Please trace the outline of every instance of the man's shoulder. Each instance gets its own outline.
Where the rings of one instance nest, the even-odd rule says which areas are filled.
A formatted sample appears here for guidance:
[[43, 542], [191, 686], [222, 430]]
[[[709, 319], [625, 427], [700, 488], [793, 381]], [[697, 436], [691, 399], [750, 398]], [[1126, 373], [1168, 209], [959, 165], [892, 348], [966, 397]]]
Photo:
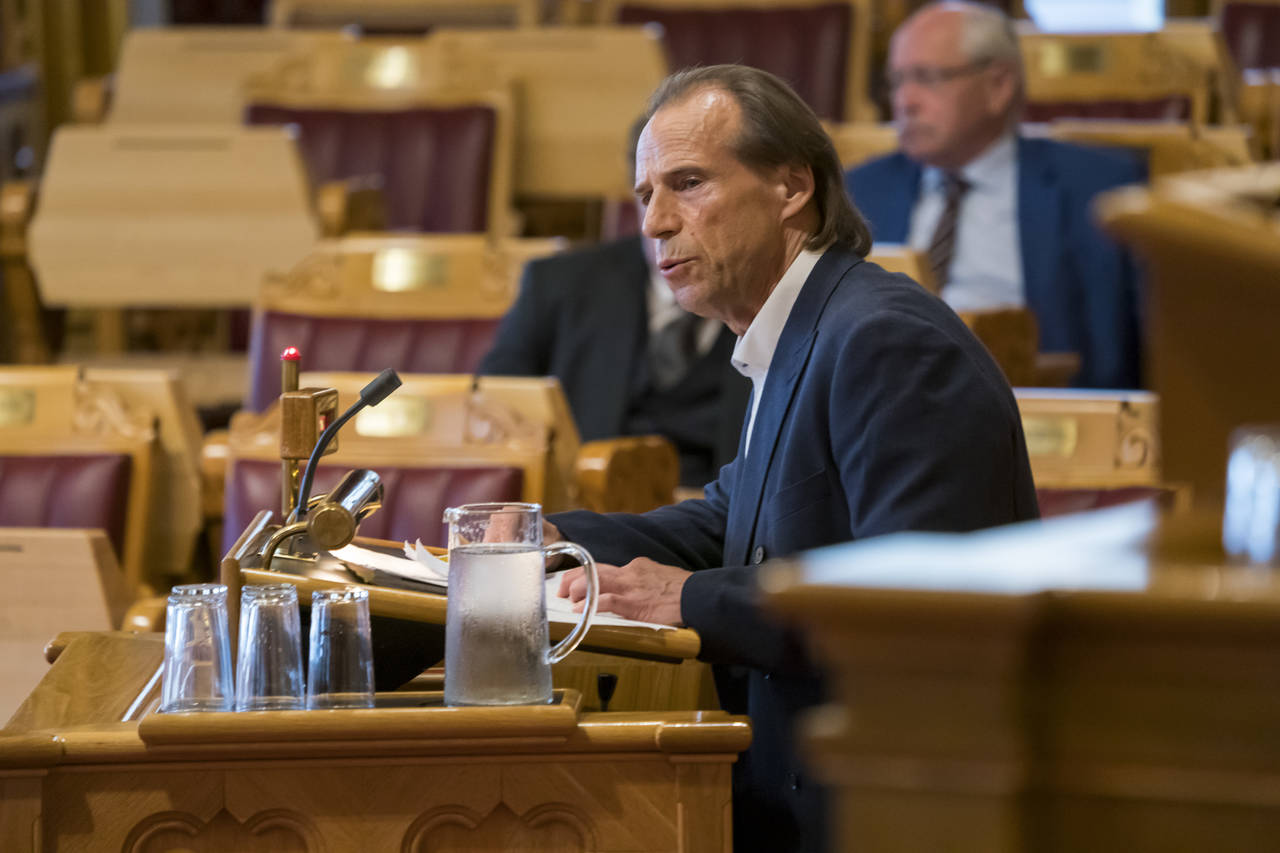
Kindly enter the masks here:
[[868, 160], [846, 171], [845, 180], [847, 188], [872, 188], [888, 183], [908, 181], [920, 168], [899, 151]]
[[1140, 156], [1127, 150], [1080, 144], [1052, 139], [1022, 137], [1020, 143], [1020, 157], [1027, 158], [1030, 166], [1051, 169], [1064, 182], [1085, 186], [1095, 191], [1125, 184], [1144, 181], [1146, 171]]

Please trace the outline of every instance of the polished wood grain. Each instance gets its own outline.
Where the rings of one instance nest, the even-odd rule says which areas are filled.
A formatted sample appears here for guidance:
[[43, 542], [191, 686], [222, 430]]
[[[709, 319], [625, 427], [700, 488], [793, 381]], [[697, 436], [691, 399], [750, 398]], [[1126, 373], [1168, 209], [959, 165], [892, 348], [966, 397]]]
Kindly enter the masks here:
[[41, 180], [40, 203], [28, 232], [30, 262], [38, 278], [41, 296], [47, 303], [88, 307], [218, 307], [248, 306], [267, 271], [287, 269], [306, 254], [319, 236], [306, 173], [291, 134], [283, 128], [239, 128], [196, 125], [105, 125], [86, 127], [63, 126], [55, 135]]
[[[567, 690], [556, 705], [500, 708], [388, 707], [350, 711], [150, 715], [140, 722], [56, 724], [56, 711], [31, 717], [23, 728], [0, 732], [0, 835], [6, 851], [299, 850], [489, 850], [530, 849], [563, 851], [731, 851], [730, 768], [736, 754], [751, 742], [749, 721], [720, 712], [600, 714], [581, 711], [577, 694]], [[85, 675], [84, 691], [100, 691], [95, 678], [112, 680], [115, 693], [135, 691], [142, 673]], [[90, 635], [71, 638], [55, 669], [84, 649], [104, 649]], [[395, 693], [379, 697], [394, 702], [440, 699]]]
[[1194, 502], [1209, 509], [1221, 505], [1226, 479], [1226, 456], [1230, 433], [1240, 425], [1280, 422], [1280, 398], [1260, 390], [1271, 385], [1271, 367], [1280, 357], [1272, 319], [1280, 308], [1280, 228], [1274, 214], [1276, 196], [1280, 193], [1280, 166], [1271, 164], [1169, 176], [1151, 187], [1115, 192], [1100, 199], [1099, 212], [1105, 228], [1137, 253], [1147, 270], [1145, 313], [1149, 321], [1148, 350], [1151, 378], [1161, 400], [1159, 421], [1165, 478], [1191, 484]]
[[765, 568], [769, 604], [806, 631], [833, 678], [833, 703], [805, 723], [806, 754], [836, 793], [837, 850], [1020, 853], [1095, 850], [1161, 851], [1176, 850], [1250, 851], [1268, 848], [1280, 827], [1280, 755], [1273, 722], [1280, 703], [1280, 585], [1272, 572], [1226, 566], [1218, 541], [1220, 517], [1203, 524], [1136, 506], [946, 539], [904, 535]]

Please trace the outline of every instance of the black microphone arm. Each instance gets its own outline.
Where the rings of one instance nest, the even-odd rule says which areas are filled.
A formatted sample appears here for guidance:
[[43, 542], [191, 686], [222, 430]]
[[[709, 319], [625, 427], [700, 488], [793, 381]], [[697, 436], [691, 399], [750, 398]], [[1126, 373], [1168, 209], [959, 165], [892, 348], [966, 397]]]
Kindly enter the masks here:
[[309, 458], [299, 485], [297, 500], [292, 520], [301, 520], [305, 517], [315, 472], [324, 451], [342, 426], [361, 410], [367, 406], [376, 406], [403, 383], [394, 369], [386, 368], [360, 391], [360, 399], [325, 429], [318, 439]]

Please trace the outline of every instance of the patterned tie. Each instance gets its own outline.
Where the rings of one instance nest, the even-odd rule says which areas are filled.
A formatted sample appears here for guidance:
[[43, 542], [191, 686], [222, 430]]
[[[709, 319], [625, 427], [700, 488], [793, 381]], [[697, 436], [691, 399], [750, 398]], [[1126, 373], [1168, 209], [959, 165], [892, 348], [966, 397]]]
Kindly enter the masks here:
[[702, 320], [699, 316], [682, 311], [679, 316], [669, 322], [651, 336], [649, 348], [649, 361], [655, 387], [663, 390], [671, 388], [680, 382], [698, 357], [697, 339]]
[[943, 173], [944, 208], [935, 228], [927, 251], [929, 263], [939, 290], [948, 282], [949, 269], [954, 253], [956, 229], [960, 205], [964, 196], [971, 187], [970, 183], [956, 173]]

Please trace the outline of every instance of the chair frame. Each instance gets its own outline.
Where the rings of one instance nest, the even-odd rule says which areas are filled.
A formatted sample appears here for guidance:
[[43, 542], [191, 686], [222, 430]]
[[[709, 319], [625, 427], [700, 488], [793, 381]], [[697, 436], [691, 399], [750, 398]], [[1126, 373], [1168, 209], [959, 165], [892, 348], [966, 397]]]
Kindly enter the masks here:
[[126, 454], [131, 460], [124, 533], [119, 562], [131, 591], [136, 593], [154, 579], [148, 565], [148, 535], [158, 430], [153, 416], [120, 408], [119, 401], [84, 383], [80, 369], [73, 367], [24, 368], [0, 371], [0, 396], [6, 399], [8, 412], [29, 412], [28, 418], [20, 416], [0, 427], [0, 454], [20, 456], [69, 456], [85, 454]]

